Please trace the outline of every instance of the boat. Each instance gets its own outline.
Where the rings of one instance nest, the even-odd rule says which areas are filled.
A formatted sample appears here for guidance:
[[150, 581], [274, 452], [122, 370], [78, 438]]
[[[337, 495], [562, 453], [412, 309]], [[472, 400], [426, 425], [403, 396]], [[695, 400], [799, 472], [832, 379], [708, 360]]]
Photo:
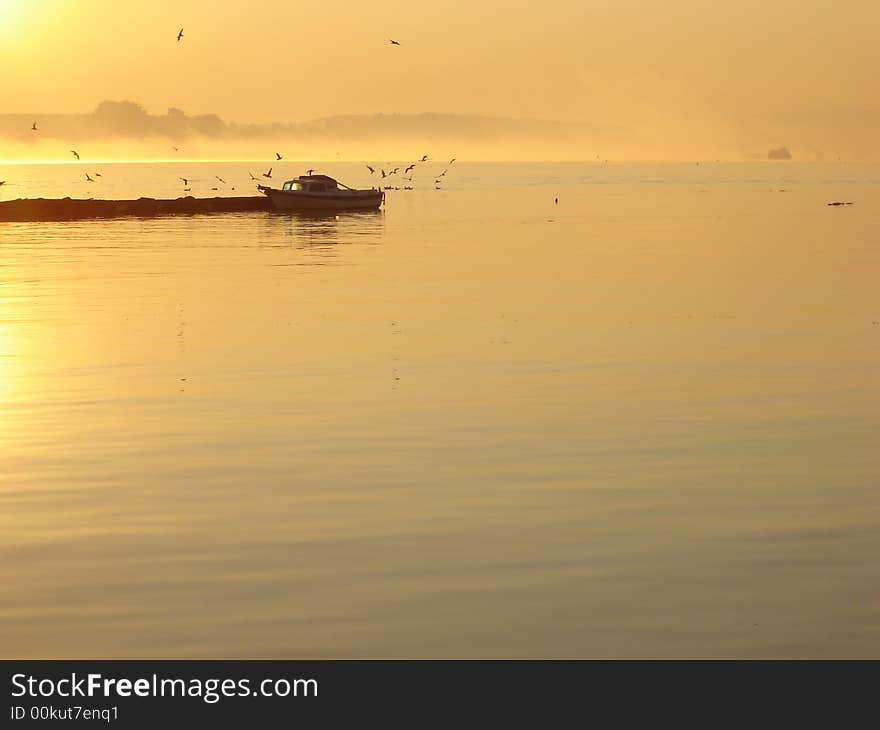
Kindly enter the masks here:
[[326, 175], [315, 174], [302, 176], [284, 182], [281, 189], [258, 185], [258, 189], [267, 196], [278, 210], [289, 211], [351, 210], [378, 210], [384, 199], [384, 193], [377, 189], [353, 189]]

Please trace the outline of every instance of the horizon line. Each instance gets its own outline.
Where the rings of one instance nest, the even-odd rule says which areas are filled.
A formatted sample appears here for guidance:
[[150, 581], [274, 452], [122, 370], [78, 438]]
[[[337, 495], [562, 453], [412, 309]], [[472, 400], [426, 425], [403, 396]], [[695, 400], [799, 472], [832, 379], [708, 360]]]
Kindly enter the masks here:
[[[838, 159], [834, 160], [796, 159], [779, 160], [762, 157], [740, 157], [736, 158], [648, 158], [568, 159], [538, 158], [496, 159], [458, 158], [455, 164], [536, 164], [592, 164], [596, 165], [615, 164], [701, 164], [766, 163], [781, 166], [803, 164], [880, 164], [880, 159]], [[85, 167], [100, 164], [158, 164], [197, 163], [202, 164], [251, 163], [264, 165], [274, 163], [273, 167], [291, 163], [337, 164], [342, 163], [375, 163], [375, 158], [341, 158], [327, 159], [305, 158], [286, 158], [282, 161], [250, 158], [191, 158], [97, 158], [89, 161], [58, 159], [0, 159], [0, 165], [65, 165]], [[391, 162], [408, 162], [405, 157]], [[427, 160], [439, 164], [447, 164], [440, 160]]]

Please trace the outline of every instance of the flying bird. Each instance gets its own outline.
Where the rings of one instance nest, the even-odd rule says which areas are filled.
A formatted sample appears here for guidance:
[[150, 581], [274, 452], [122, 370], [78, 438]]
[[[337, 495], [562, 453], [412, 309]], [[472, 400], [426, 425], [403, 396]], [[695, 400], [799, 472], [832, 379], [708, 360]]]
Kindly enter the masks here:
[[178, 178], [185, 184], [183, 185], [188, 186], [189, 183], [188, 179], [184, 178]]
[[368, 165], [366, 165], [366, 166], [369, 171], [371, 175], [375, 173], [375, 169], [372, 167]]
[[4, 185], [6, 181], [4, 180], [2, 181], [0, 181], [0, 186]]
[[281, 161], [283, 158], [283, 157], [280, 153], [276, 152], [276, 157], [277, 161]]
[[96, 177], [102, 177], [102, 174], [97, 172], [93, 173]]
[[401, 45], [398, 41], [391, 39], [389, 39], [390, 44], [399, 46]]
[[226, 181], [225, 180], [218, 176], [215, 176], [216, 179], [222, 183], [224, 183], [225, 185]]
[[411, 170], [415, 168], [415, 163], [413, 163], [411, 164], [405, 168], [404, 173], [405, 174], [409, 172]]
[[439, 177], [445, 176], [447, 173], [448, 171], [448, 167], [446, 170], [445, 168], [443, 172], [439, 174]]
[[71, 152], [75, 157], [78, 160], [80, 160], [80, 156], [78, 152], [74, 150], [71, 150]]
[[32, 125], [31, 130], [34, 131], [38, 131], [37, 123], [35, 121]]
[[456, 158], [452, 158], [449, 163], [450, 165], [456, 161]]
[[420, 160], [420, 162], [423, 162], [428, 161], [429, 158], [428, 155], [424, 155]]
[[272, 168], [270, 167], [268, 171], [268, 172], [263, 174], [263, 177], [267, 178], [271, 178], [272, 176]]
[[184, 34], [183, 33], [183, 28], [181, 28], [177, 36], [177, 41], [179, 42], [182, 38]]
[[85, 173], [86, 180], [89, 182], [94, 182], [94, 179], [91, 178], [88, 174], [89, 173]]
[[249, 172], [250, 179], [253, 180], [259, 180], [259, 178], [255, 176], [251, 173]]
[[379, 171], [381, 172], [381, 176], [383, 179], [387, 176], [383, 168]]
[[315, 169], [309, 169], [306, 174], [308, 175], [312, 175], [315, 171]]
[[397, 174], [399, 170], [399, 167], [396, 167], [388, 174], [392, 175]]

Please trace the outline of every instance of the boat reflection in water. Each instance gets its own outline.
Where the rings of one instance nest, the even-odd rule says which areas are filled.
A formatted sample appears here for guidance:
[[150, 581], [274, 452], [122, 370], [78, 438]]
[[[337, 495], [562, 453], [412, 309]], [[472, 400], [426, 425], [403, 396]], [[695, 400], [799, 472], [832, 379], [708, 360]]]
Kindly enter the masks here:
[[384, 212], [380, 210], [364, 211], [274, 211], [265, 220], [266, 226], [272, 229], [270, 239], [277, 240], [279, 230], [291, 246], [321, 257], [338, 257], [341, 247], [356, 244], [378, 245], [384, 233]]

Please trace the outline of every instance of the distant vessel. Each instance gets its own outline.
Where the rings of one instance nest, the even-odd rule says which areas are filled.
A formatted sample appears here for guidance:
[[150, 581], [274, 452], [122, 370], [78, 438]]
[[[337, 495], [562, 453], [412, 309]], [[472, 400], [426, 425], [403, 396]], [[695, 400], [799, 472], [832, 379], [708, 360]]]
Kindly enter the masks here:
[[291, 211], [340, 210], [377, 210], [384, 200], [384, 192], [376, 189], [352, 189], [326, 175], [316, 174], [302, 176], [285, 182], [280, 190], [258, 184], [257, 188], [270, 199], [277, 209]]

